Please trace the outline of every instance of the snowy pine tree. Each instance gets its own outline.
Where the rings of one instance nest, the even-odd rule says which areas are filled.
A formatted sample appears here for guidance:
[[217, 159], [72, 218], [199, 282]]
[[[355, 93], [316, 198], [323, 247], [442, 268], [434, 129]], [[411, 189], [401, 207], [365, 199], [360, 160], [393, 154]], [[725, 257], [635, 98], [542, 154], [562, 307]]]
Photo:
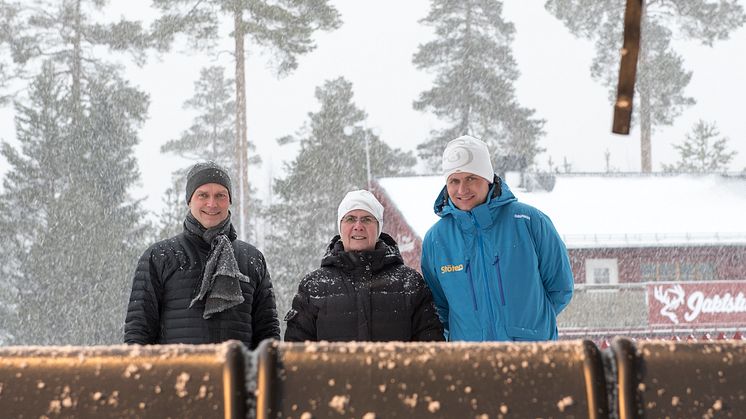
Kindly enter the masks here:
[[161, 199], [164, 205], [157, 217], [155, 229], [149, 240], [153, 243], [175, 236], [183, 231], [183, 223], [186, 216], [189, 211], [185, 201], [185, 174], [181, 172], [177, 172], [172, 177], [172, 186], [167, 189]]
[[169, 48], [176, 34], [185, 33], [191, 38], [196, 48], [212, 49], [219, 39], [222, 19], [229, 18], [233, 23], [230, 33], [234, 41], [235, 73], [235, 97], [236, 105], [234, 154], [238, 163], [236, 170], [237, 177], [233, 179], [233, 219], [241, 239], [249, 238], [249, 209], [252, 205], [248, 169], [252, 160], [249, 154], [250, 147], [246, 127], [245, 45], [248, 41], [250, 50], [255, 46], [266, 47], [272, 54], [278, 74], [286, 74], [298, 67], [297, 57], [315, 49], [315, 43], [311, 37], [317, 30], [333, 30], [341, 25], [337, 11], [327, 0], [268, 1], [238, 0], [154, 0], [153, 4], [163, 13], [153, 27], [153, 36], [163, 49]]
[[544, 121], [533, 117], [535, 111], [519, 105], [513, 84], [520, 75], [510, 49], [515, 30], [513, 24], [502, 18], [502, 2], [495, 0], [482, 1], [472, 0], [459, 1], [445, 0], [433, 0], [429, 15], [420, 22], [435, 28], [436, 39], [420, 46], [413, 60], [418, 69], [433, 71], [436, 75], [433, 88], [422, 93], [414, 103], [414, 109], [433, 112], [445, 127], [431, 131], [431, 138], [418, 145], [418, 154], [434, 172], [439, 172], [443, 150], [448, 141], [464, 134], [470, 134], [487, 142], [494, 154], [493, 161], [500, 170], [523, 170], [532, 164], [536, 155], [543, 150], [538, 145]]
[[12, 34], [7, 41], [10, 46], [11, 62], [5, 72], [6, 79], [28, 80], [40, 72], [42, 61], [51, 60], [64, 72], [70, 76], [70, 106], [79, 107], [83, 99], [82, 94], [88, 73], [103, 73], [116, 70], [103, 61], [97, 53], [103, 50], [131, 55], [134, 63], [140, 65], [144, 64], [147, 49], [150, 45], [151, 38], [143, 29], [140, 22], [122, 19], [113, 23], [96, 21], [94, 16], [104, 9], [109, 0], [28, 0], [23, 2], [0, 5], [0, 15], [6, 14], [1, 26]]
[[[240, 164], [235, 149], [235, 102], [232, 95], [233, 80], [224, 76], [224, 67], [215, 66], [201, 70], [200, 79], [194, 83], [194, 95], [184, 103], [184, 108], [194, 110], [198, 113], [189, 129], [183, 132], [179, 138], [169, 141], [161, 147], [161, 153], [173, 153], [191, 161], [185, 166], [173, 173], [173, 183], [164, 196], [166, 207], [159, 218], [158, 227], [159, 234], [156, 238], [168, 238], [181, 231], [181, 226], [187, 210], [184, 194], [186, 175], [192, 164], [207, 160], [214, 161], [227, 169], [233, 180], [239, 179], [238, 168]], [[257, 154], [248, 163], [258, 164], [262, 161]], [[260, 201], [256, 199], [251, 201], [254, 207], [260, 207]], [[248, 149], [252, 151], [256, 148], [251, 142]], [[235, 205], [236, 187], [232, 191]], [[174, 194], [181, 199], [173, 200]], [[249, 240], [253, 239], [249, 233]]]
[[[275, 181], [276, 202], [268, 209], [271, 230], [268, 235], [267, 257], [278, 299], [278, 310], [283, 316], [303, 274], [318, 267], [330, 239], [338, 233], [336, 218], [339, 203], [347, 192], [367, 187], [365, 136], [368, 136], [371, 171], [373, 178], [410, 173], [417, 160], [412, 155], [390, 147], [368, 129], [363, 128], [367, 115], [353, 103], [352, 84], [343, 78], [328, 81], [321, 87], [317, 87], [315, 94], [321, 106], [319, 111], [309, 114], [309, 121], [298, 135], [283, 139], [286, 143], [299, 143], [300, 151], [296, 158], [287, 165], [287, 177]], [[345, 127], [356, 127], [349, 135], [345, 135]]]
[[727, 172], [729, 164], [737, 153], [733, 151], [727, 151], [728, 137], [717, 138], [721, 135], [716, 124], [699, 120], [693, 127], [691, 132], [686, 134], [686, 138], [682, 143], [672, 146], [679, 152], [680, 160], [672, 165], [662, 165], [665, 172], [699, 173], [706, 173]]
[[128, 189], [139, 177], [132, 149], [137, 143], [136, 126], [144, 121], [148, 98], [111, 73], [92, 79], [89, 73], [81, 107], [71, 106], [68, 80], [61, 78], [52, 63], [46, 63], [30, 89], [31, 104], [17, 106], [17, 140], [21, 145], [20, 152], [4, 142], [2, 153], [11, 166], [5, 178], [0, 210], [0, 228], [10, 241], [10, 251], [3, 255], [3, 265], [13, 266], [18, 305], [13, 330], [15, 344], [100, 344], [121, 342], [121, 333], [131, 277], [145, 231], [140, 222], [142, 212], [138, 203], [129, 198]]
[[4, 238], [9, 238], [8, 251], [0, 257], [2, 264], [12, 269], [13, 285], [17, 299], [16, 314], [6, 321], [13, 321], [13, 344], [86, 344], [119, 342], [131, 277], [144, 234], [139, 205], [127, 193], [139, 176], [133, 153], [137, 141], [136, 128], [145, 120], [149, 99], [119, 77], [120, 68], [101, 59], [101, 51], [128, 53], [138, 65], [143, 63], [149, 40], [138, 21], [97, 22], [94, 16], [107, 4], [106, 0], [78, 0], [70, 1], [30, 0], [0, 6], [4, 28], [11, 31], [9, 64], [1, 75], [25, 87], [28, 79], [33, 79], [33, 85], [15, 96], [18, 150], [5, 142], [2, 151], [10, 166], [5, 178], [0, 215]]
[[13, 76], [12, 72], [12, 68], [14, 60], [14, 54], [18, 49], [19, 45], [24, 40], [18, 40], [14, 35], [23, 28], [23, 23], [21, 23], [18, 14], [19, 5], [2, 1], [0, 3], [0, 104], [4, 104], [8, 101], [9, 97], [5, 91], [7, 87], [7, 81]]
[[[700, 0], [662, 0], [653, 2], [645, 2], [642, 16], [641, 41], [635, 86], [634, 113], [639, 122], [641, 147], [641, 170], [649, 173], [652, 169], [651, 138], [657, 126], [670, 126], [685, 108], [695, 104], [695, 100], [684, 92], [693, 74], [684, 68], [684, 58], [674, 50], [672, 43], [673, 39], [693, 39], [711, 47], [716, 40], [723, 40], [746, 22], [746, 15], [738, 0], [720, 0], [716, 1]], [[608, 87], [610, 102], [615, 101], [620, 58], [619, 52], [623, 38], [623, 20], [625, 3], [617, 0], [547, 0], [545, 4], [546, 9], [564, 23], [574, 35], [593, 40], [596, 45], [596, 54], [591, 65], [591, 76]]]
[[235, 102], [232, 97], [233, 80], [224, 76], [224, 68], [217, 66], [202, 69], [200, 73], [200, 79], [194, 83], [194, 95], [184, 103], [184, 109], [190, 109], [199, 112], [189, 129], [181, 134], [178, 139], [168, 141], [161, 148], [162, 153], [173, 153], [193, 161], [211, 160], [230, 170], [232, 175], [235, 173], [236, 162], [233, 154], [235, 137]]

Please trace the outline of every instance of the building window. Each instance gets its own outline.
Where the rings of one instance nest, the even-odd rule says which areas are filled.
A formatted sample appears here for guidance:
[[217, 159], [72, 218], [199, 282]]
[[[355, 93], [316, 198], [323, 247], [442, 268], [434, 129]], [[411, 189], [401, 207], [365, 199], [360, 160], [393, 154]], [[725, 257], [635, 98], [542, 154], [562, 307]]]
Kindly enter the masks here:
[[715, 264], [707, 262], [695, 262], [691, 263], [685, 262], [656, 262], [652, 263], [646, 263], [641, 265], [641, 275], [643, 282], [668, 281], [705, 281], [719, 279], [716, 277]]
[[599, 267], [593, 269], [593, 277], [594, 283], [599, 284], [609, 284], [610, 280], [610, 270], [608, 267], [598, 268]]
[[658, 268], [658, 280], [663, 281], [674, 281], [678, 279], [677, 270], [677, 263], [659, 263]]
[[645, 282], [653, 282], [657, 280], [657, 264], [651, 263], [645, 263], [640, 265], [642, 281]]
[[590, 285], [609, 285], [618, 283], [618, 270], [617, 259], [586, 259], [586, 283]]

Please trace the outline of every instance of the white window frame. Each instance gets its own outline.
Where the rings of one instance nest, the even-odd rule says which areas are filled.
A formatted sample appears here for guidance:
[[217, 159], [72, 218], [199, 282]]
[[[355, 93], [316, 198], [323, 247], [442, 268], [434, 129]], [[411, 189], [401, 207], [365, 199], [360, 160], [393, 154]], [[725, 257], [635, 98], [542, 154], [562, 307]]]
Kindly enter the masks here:
[[[614, 285], [618, 284], [619, 275], [618, 274], [618, 259], [614, 258], [607, 259], [586, 259], [585, 264], [586, 285]], [[609, 275], [609, 282], [602, 284], [597, 283], [595, 279], [594, 272], [597, 269], [608, 269]]]

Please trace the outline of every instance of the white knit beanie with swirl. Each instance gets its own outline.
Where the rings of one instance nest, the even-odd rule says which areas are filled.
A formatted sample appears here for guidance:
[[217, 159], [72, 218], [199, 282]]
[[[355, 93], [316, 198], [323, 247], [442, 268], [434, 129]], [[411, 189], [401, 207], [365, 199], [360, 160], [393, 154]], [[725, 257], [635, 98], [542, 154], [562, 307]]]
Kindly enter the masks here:
[[443, 156], [442, 168], [446, 181], [451, 174], [463, 172], [472, 173], [486, 179], [489, 183], [493, 183], [494, 173], [487, 144], [480, 140], [468, 135], [465, 135], [452, 140], [448, 143], [444, 151]]

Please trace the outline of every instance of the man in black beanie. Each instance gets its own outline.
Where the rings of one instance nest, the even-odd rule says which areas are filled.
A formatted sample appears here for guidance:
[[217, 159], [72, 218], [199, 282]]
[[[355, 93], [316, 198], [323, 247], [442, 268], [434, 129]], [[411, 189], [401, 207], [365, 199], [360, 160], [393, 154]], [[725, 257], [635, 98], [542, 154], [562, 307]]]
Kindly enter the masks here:
[[266, 338], [280, 339], [280, 332], [272, 286], [264, 257], [254, 246], [237, 239], [236, 232], [230, 221], [231, 181], [227, 171], [212, 161], [194, 165], [188, 172], [186, 186], [186, 201], [189, 208], [182, 233], [174, 237], [154, 244], [140, 258], [135, 274], [125, 324], [124, 342], [132, 344], [164, 344], [177, 343], [194, 344], [217, 343], [231, 339], [241, 340], [249, 349], [253, 349]]
[[[225, 170], [214, 162], [197, 163], [188, 171], [186, 187], [186, 202], [190, 209], [190, 213], [206, 228], [211, 228], [219, 224], [229, 216], [228, 209], [232, 201], [230, 177]], [[209, 192], [215, 192], [217, 199], [213, 200], [204, 199]], [[195, 196], [195, 204], [191, 203]]]

